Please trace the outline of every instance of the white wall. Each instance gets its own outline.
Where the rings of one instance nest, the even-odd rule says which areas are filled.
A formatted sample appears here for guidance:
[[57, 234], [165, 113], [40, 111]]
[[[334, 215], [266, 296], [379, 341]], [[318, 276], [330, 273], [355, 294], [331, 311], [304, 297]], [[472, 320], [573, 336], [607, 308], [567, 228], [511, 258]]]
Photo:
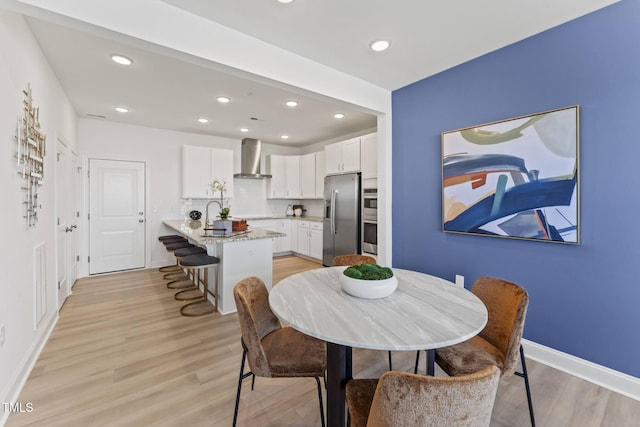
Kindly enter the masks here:
[[[57, 317], [57, 293], [55, 251], [56, 246], [55, 225], [55, 170], [56, 134], [74, 148], [77, 140], [75, 112], [49, 66], [21, 15], [0, 11], [0, 133], [2, 137], [0, 145], [0, 173], [2, 177], [0, 188], [0, 199], [5, 207], [0, 212], [3, 229], [0, 245], [0, 256], [3, 276], [0, 282], [0, 326], [5, 325], [6, 336], [4, 345], [0, 350], [0, 402], [15, 402], [19, 391], [40, 348]], [[46, 144], [47, 154], [44, 160], [44, 184], [41, 190], [42, 211], [36, 227], [28, 229], [23, 218], [23, 180], [17, 175], [14, 138], [17, 119], [21, 116], [23, 96], [22, 91], [30, 83], [33, 92], [34, 104], [40, 108], [40, 122], [47, 139]], [[44, 243], [46, 250], [46, 316], [35, 326], [34, 281], [34, 247]], [[6, 415], [3, 410], [0, 414], [0, 425]]]

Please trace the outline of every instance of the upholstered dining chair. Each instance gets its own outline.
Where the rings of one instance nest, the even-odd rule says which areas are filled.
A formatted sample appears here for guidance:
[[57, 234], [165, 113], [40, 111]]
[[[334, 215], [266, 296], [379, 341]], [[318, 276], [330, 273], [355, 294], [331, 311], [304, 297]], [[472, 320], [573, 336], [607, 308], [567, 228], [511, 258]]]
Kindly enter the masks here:
[[383, 374], [379, 380], [357, 379], [348, 382], [346, 388], [346, 397], [352, 427], [361, 427], [452, 426], [460, 427], [467, 426], [489, 426], [501, 371], [495, 366], [491, 365], [480, 371], [463, 376], [451, 377], [442, 377], [426, 376], [396, 371], [390, 371]]
[[[501, 371], [501, 376], [515, 374], [523, 378], [528, 402], [531, 425], [535, 427], [535, 422], [530, 389], [523, 348], [521, 341], [528, 303], [528, 295], [525, 289], [516, 284], [501, 279], [490, 277], [481, 277], [474, 284], [471, 290], [485, 305], [488, 311], [488, 321], [484, 329], [476, 336], [462, 343], [435, 350], [435, 361], [448, 375], [453, 376], [465, 375], [482, 369], [489, 365], [496, 365]], [[519, 355], [522, 366], [522, 372], [515, 372]], [[419, 355], [415, 361], [417, 369]]]
[[357, 254], [347, 254], [345, 255], [339, 255], [335, 257], [332, 262], [332, 266], [347, 266], [358, 265], [367, 263], [372, 264], [376, 264], [376, 259], [370, 256]]
[[[243, 353], [238, 382], [233, 422], [234, 427], [236, 423], [243, 379], [251, 376], [254, 381], [256, 376], [272, 378], [293, 377], [314, 377], [317, 383], [321, 422], [324, 427], [325, 422], [321, 387], [319, 378], [324, 376], [326, 368], [326, 343], [322, 341], [304, 334], [290, 327], [282, 327], [276, 315], [271, 311], [268, 300], [268, 289], [259, 277], [249, 277], [238, 282], [234, 288], [234, 297], [241, 329]], [[245, 360], [248, 360], [250, 372], [244, 373]]]

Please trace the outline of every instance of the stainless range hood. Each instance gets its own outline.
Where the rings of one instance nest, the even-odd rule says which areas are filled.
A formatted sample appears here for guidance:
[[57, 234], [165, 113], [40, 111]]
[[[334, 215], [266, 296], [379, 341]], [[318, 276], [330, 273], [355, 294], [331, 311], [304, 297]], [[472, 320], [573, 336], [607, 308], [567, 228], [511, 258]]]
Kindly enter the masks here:
[[255, 179], [271, 178], [273, 176], [269, 174], [261, 174], [260, 168], [261, 156], [261, 140], [250, 138], [243, 138], [241, 145], [241, 169], [240, 173], [234, 175], [235, 178]]

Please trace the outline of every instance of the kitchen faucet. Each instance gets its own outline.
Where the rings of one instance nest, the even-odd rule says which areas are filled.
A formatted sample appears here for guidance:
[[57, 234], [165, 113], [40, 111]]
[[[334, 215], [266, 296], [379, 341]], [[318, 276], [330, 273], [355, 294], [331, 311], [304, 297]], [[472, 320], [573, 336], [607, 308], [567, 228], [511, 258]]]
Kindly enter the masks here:
[[207, 203], [205, 211], [205, 226], [206, 228], [209, 224], [209, 206], [213, 203], [217, 203], [220, 208], [221, 211], [222, 209], [222, 203], [216, 200], [211, 200], [211, 201]]

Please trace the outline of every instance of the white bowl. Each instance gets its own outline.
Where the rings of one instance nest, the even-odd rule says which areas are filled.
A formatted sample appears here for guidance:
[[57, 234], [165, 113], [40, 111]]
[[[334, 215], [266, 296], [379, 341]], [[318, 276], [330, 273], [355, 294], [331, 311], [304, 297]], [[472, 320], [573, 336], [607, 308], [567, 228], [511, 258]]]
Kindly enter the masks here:
[[353, 296], [366, 299], [377, 299], [384, 298], [392, 294], [397, 287], [397, 279], [395, 275], [387, 279], [379, 280], [364, 280], [351, 278], [341, 273], [340, 276], [341, 287], [343, 291]]

